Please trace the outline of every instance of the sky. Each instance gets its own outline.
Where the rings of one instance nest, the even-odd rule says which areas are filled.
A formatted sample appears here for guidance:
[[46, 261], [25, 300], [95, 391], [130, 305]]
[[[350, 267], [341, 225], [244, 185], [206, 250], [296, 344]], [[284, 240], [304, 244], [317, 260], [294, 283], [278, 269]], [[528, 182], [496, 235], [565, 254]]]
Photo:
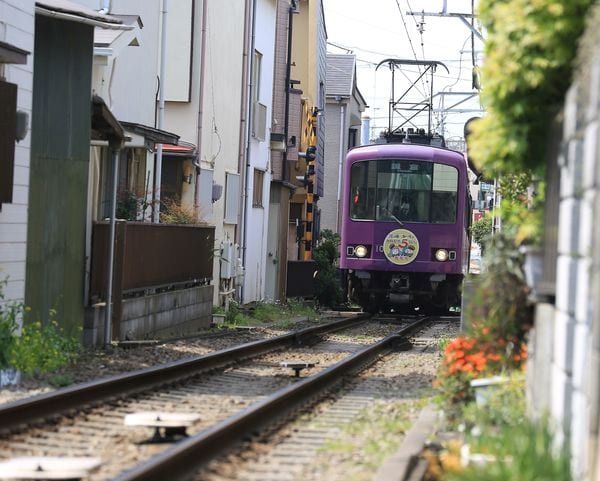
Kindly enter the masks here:
[[[365, 112], [371, 119], [371, 138], [376, 137], [381, 130], [388, 127], [388, 115], [392, 84], [390, 70], [386, 65], [376, 70], [376, 65], [381, 61], [388, 58], [415, 60], [439, 61], [448, 67], [449, 73], [442, 67], [438, 67], [433, 79], [434, 108], [449, 107], [466, 98], [458, 92], [472, 92], [472, 65], [471, 30], [458, 18], [425, 16], [422, 35], [417, 24], [422, 21], [421, 12], [440, 13], [445, 2], [447, 13], [471, 13], [471, 0], [323, 0], [328, 41], [327, 52], [336, 54], [351, 53], [357, 56], [357, 86], [369, 106]], [[432, 126], [448, 140], [462, 138], [465, 121], [472, 117], [482, 115], [478, 112], [458, 113], [447, 112], [444, 116], [440, 113], [434, 114]], [[408, 65], [395, 75], [395, 100], [419, 77], [419, 66]], [[408, 93], [407, 100], [420, 101], [428, 97], [430, 76], [417, 82], [418, 90]], [[475, 50], [476, 64], [480, 66], [483, 59], [483, 43], [475, 36]], [[479, 110], [481, 106], [477, 96], [455, 108]], [[396, 114], [394, 124], [398, 124], [401, 120]], [[414, 17], [408, 12], [419, 12]], [[426, 129], [426, 125], [416, 125]]]

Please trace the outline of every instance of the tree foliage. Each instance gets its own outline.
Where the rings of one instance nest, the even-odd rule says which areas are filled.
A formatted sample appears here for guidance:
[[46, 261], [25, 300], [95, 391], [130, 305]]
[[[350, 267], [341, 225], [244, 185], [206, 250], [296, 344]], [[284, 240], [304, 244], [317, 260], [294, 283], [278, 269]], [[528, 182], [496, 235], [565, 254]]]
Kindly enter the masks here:
[[482, 99], [488, 114], [474, 123], [470, 153], [475, 163], [488, 174], [498, 175], [526, 170], [539, 173], [543, 171], [547, 131], [550, 121], [558, 112], [570, 83], [577, 49], [577, 41], [584, 29], [586, 12], [594, 0], [481, 0], [479, 14], [487, 33], [485, 50], [486, 60], [482, 70]]
[[342, 299], [342, 294], [340, 282], [339, 270], [336, 265], [339, 254], [340, 236], [330, 230], [326, 229], [321, 232], [321, 239], [316, 247], [313, 251], [313, 258], [317, 264], [318, 271], [315, 280], [315, 295], [320, 305], [325, 306], [334, 306], [339, 304]]
[[471, 226], [472, 240], [478, 244], [483, 248], [487, 239], [491, 235], [492, 231], [492, 217], [488, 215], [482, 218], [476, 222]]

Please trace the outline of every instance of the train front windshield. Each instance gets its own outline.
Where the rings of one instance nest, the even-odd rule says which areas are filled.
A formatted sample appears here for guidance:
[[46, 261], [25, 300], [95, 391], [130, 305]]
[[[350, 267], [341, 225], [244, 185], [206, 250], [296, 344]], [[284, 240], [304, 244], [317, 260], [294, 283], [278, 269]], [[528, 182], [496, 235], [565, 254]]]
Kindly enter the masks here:
[[410, 160], [385, 159], [355, 162], [352, 167], [351, 172], [350, 218], [356, 220], [398, 221], [440, 224], [452, 224], [456, 222], [458, 181], [458, 170], [454, 167], [444, 164]]

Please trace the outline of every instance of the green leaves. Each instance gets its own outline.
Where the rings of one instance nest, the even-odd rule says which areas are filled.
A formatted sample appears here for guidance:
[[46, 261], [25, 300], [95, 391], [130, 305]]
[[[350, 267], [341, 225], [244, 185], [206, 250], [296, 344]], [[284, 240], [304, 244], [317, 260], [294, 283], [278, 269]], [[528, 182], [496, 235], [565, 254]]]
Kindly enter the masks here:
[[541, 173], [545, 165], [544, 151], [549, 123], [561, 107], [565, 94], [571, 82], [571, 75], [577, 51], [577, 42], [584, 29], [585, 13], [594, 0], [492, 0], [482, 0], [480, 4], [480, 17], [487, 32], [486, 47], [486, 60], [482, 70], [482, 99], [488, 113], [486, 117], [474, 123], [471, 153], [474, 162], [483, 169], [489, 177], [525, 170]]
[[[12, 302], [6, 303], [0, 303], [0, 369], [12, 367], [20, 370], [27, 374], [40, 374], [50, 372], [67, 364], [75, 359], [80, 349], [80, 343], [76, 338], [68, 336], [59, 325], [55, 318], [56, 310], [49, 310], [49, 320], [43, 322], [37, 321], [23, 325], [19, 336], [19, 320], [28, 309], [21, 303]], [[0, 283], [0, 302], [4, 299], [2, 288], [6, 281]]]

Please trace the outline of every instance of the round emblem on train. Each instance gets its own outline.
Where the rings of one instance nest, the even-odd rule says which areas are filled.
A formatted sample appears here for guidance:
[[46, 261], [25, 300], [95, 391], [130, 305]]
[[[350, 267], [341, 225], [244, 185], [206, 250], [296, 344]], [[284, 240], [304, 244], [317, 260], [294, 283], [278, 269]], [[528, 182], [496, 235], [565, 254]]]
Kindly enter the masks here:
[[399, 265], [405, 265], [411, 263], [417, 256], [419, 249], [419, 242], [416, 236], [411, 231], [404, 229], [397, 229], [388, 233], [383, 243], [383, 251], [387, 259], [394, 264]]

